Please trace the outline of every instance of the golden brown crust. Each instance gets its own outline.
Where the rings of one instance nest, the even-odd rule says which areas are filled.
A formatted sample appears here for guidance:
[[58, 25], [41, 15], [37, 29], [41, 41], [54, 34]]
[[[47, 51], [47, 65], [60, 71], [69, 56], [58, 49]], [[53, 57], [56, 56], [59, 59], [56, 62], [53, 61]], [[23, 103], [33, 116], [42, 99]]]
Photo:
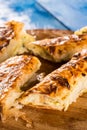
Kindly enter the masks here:
[[18, 34], [19, 36], [21, 29], [22, 31], [23, 25], [23, 24], [19, 22], [13, 21], [7, 23], [1, 27], [0, 28], [0, 50], [4, 47], [6, 47], [9, 43], [10, 40], [14, 38], [18, 37]]
[[22, 30], [24, 26], [24, 24], [20, 22], [14, 21], [15, 20], [8, 22], [7, 21], [6, 26], [9, 26], [7, 27], [12, 28], [13, 32], [14, 30], [15, 36], [17, 38], [21, 35], [20, 32], [21, 34], [23, 30]]
[[25, 113], [20, 110], [23, 106], [19, 104], [18, 99], [23, 92], [24, 92], [23, 88], [25, 88], [28, 82], [35, 73], [40, 67], [40, 62], [37, 57], [26, 55], [21, 55], [19, 56], [12, 57], [8, 59], [0, 64], [0, 105], [1, 111], [0, 116], [1, 114], [1, 120], [4, 121], [8, 118], [12, 117], [19, 118], [19, 117], [24, 119], [22, 120], [26, 120], [27, 119], [23, 117], [25, 117]]
[[27, 35], [26, 31], [23, 30], [24, 24], [20, 22], [13, 21], [9, 21], [11, 22], [8, 22], [2, 26], [0, 26], [0, 62], [1, 62], [9, 58], [18, 54], [22, 54], [27, 51], [24, 47], [23, 44], [26, 42], [34, 41], [34, 38], [28, 34]]
[[55, 97], [57, 95], [55, 94], [60, 95], [60, 91], [62, 94], [61, 90], [63, 89], [67, 89], [69, 91], [72, 89], [75, 83], [77, 78], [80, 76], [85, 76], [87, 73], [86, 65], [87, 63], [87, 51], [85, 52], [86, 51], [82, 51], [82, 52], [75, 54], [71, 60], [71, 61], [62, 66], [58, 69], [57, 69], [44, 78], [44, 81], [43, 81], [38, 85], [30, 90], [28, 91], [31, 93], [41, 93], [51, 95], [53, 92]]
[[74, 53], [75, 53], [82, 50], [82, 49], [86, 49], [87, 47], [87, 43], [86, 45], [87, 39], [87, 35], [83, 35], [79, 36], [75, 35], [67, 35], [69, 36], [60, 37], [51, 39], [47, 39], [39, 41], [32, 42], [31, 45], [30, 43], [28, 47], [28, 44], [25, 44], [26, 48], [28, 48], [31, 52], [32, 50], [32, 53], [41, 57], [45, 59], [50, 60], [56, 62], [66, 61], [70, 59]]
[[[40, 63], [39, 62], [37, 58], [32, 56], [24, 55], [20, 55], [22, 56], [16, 56], [11, 58], [0, 64], [0, 100], [7, 95], [8, 92], [12, 89], [14, 89], [18, 91], [21, 91], [21, 87], [23, 87], [19, 85], [18, 82], [22, 82], [21, 83], [23, 86], [23, 82], [26, 82], [27, 79], [28, 81], [27, 77], [26, 79], [27, 75], [32, 75], [33, 72], [38, 68]], [[26, 77], [25, 78], [24, 80], [26, 81], [22, 81], [24, 76]]]
[[85, 80], [86, 82], [87, 74], [87, 50], [84, 50], [74, 55], [72, 59], [67, 63], [64, 65], [63, 65], [58, 69], [57, 69], [45, 77], [43, 81], [38, 84], [34, 87], [29, 90], [22, 95], [20, 102], [23, 104], [28, 105], [28, 104], [32, 105], [39, 106], [47, 108], [62, 110], [63, 109], [67, 110], [68, 106], [80, 96], [83, 92], [87, 91], [86, 83], [84, 84]]

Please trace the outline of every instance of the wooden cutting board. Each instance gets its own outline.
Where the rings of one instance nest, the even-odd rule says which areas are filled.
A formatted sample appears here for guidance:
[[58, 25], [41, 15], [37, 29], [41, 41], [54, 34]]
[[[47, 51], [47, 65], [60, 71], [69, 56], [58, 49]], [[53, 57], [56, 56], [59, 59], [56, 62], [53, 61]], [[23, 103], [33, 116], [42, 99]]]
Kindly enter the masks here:
[[[84, 95], [78, 98], [77, 102], [72, 104], [66, 112], [54, 110], [44, 109], [39, 108], [35, 108], [31, 106], [24, 107], [23, 111], [25, 111], [27, 115], [27, 116], [31, 121], [32, 119], [33, 124], [32, 128], [30, 128], [26, 127], [26, 123], [22, 120], [20, 119], [17, 121], [13, 118], [8, 119], [5, 123], [2, 123], [0, 120], [0, 130], [87, 130], [87, 94], [84, 94]], [[40, 69], [37, 74], [37, 75], [43, 72], [45, 72], [45, 74], [47, 74], [59, 67], [62, 65], [58, 63], [56, 64], [40, 59], [42, 64], [41, 68]], [[36, 83], [37, 82], [36, 75], [34, 78], [34, 82]], [[31, 86], [32, 88], [32, 84], [31, 82]]]
[[77, 102], [72, 104], [69, 108], [67, 112], [63, 112], [51, 110], [39, 109], [41, 108], [26, 107], [25, 106], [24, 111], [26, 111], [27, 115], [33, 122], [33, 128], [28, 128], [24, 125], [26, 125], [24, 121], [21, 120], [15, 121], [13, 118], [6, 121], [6, 123], [2, 123], [0, 120], [0, 130], [87, 130], [87, 94], [85, 94], [77, 100]]
[[35, 36], [33, 37], [37, 40], [41, 40], [47, 38], [51, 38], [60, 37], [68, 34], [72, 34], [73, 32], [74, 31], [66, 30], [52, 29], [35, 29], [33, 30], [27, 30], [27, 33], [33, 36]]

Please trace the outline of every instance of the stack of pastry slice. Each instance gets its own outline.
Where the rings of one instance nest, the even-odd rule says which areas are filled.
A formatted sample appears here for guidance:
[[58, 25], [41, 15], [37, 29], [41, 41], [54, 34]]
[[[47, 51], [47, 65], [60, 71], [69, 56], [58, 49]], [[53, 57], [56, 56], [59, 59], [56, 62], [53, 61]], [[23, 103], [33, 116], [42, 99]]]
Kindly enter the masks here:
[[[25, 31], [23, 29], [23, 24], [19, 22], [13, 21], [7, 23], [2, 27], [0, 27], [0, 63], [0, 77], [0, 103], [2, 120], [5, 120], [5, 118], [13, 116], [17, 117], [21, 117], [25, 114], [21, 112], [21, 109], [25, 106], [34, 105], [32, 106], [43, 108], [60, 110], [67, 110], [69, 106], [72, 102], [75, 102], [80, 95], [87, 91], [87, 52], [87, 36], [86, 32], [79, 35], [75, 34], [65, 34], [61, 36], [54, 38], [53, 37], [48, 39], [47, 38], [42, 40], [35, 41], [34, 37], [30, 35]], [[44, 63], [40, 62], [41, 58], [44, 59], [43, 61], [52, 65], [56, 65], [56, 69], [52, 72], [50, 70], [50, 74], [46, 75], [40, 83], [38, 83], [31, 88], [30, 89], [31, 85], [29, 83], [31, 80], [34, 74], [39, 70], [40, 74], [43, 70], [39, 67], [41, 66], [42, 68], [43, 64]], [[62, 67], [58, 68], [58, 66], [59, 62], [61, 62]], [[63, 64], [62, 60], [63, 61], [68, 61], [67, 63]], [[44, 65], [44, 74], [46, 71], [46, 69]], [[27, 86], [27, 90], [23, 88]]]

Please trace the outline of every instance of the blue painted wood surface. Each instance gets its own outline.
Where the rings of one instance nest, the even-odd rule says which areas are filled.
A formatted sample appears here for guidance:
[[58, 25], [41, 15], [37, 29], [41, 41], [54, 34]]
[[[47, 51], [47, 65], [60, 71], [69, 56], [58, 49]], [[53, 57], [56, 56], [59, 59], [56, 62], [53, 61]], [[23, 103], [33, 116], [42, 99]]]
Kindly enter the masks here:
[[75, 30], [87, 25], [87, 0], [0, 0], [0, 23], [11, 20], [16, 20], [24, 22], [26, 26], [26, 28], [32, 29], [43, 28], [53, 28], [66, 29]]
[[72, 30], [75, 30], [87, 25], [87, 0], [37, 0], [42, 6], [54, 16], [69, 28]]
[[21, 21], [25, 23], [27, 29], [31, 29], [34, 28], [32, 29], [43, 28], [53, 28], [68, 29], [65, 27], [53, 17], [53, 16], [40, 6], [39, 6], [35, 0], [0, 0], [0, 23], [5, 22], [3, 21], [16, 20]]

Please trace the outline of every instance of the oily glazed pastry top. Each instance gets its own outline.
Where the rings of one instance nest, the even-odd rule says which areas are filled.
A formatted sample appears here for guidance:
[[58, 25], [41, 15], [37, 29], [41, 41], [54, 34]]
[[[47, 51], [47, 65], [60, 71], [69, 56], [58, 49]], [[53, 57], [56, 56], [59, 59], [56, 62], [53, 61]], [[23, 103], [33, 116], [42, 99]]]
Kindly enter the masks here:
[[17, 109], [19, 109], [17, 100], [22, 93], [24, 92], [23, 89], [27, 84], [31, 78], [40, 67], [41, 63], [40, 62], [36, 57], [32, 56], [25, 55], [22, 55], [18, 56], [12, 57], [8, 59], [2, 63], [0, 65], [0, 106], [2, 110], [1, 112], [3, 116], [2, 116], [3, 118], [14, 115], [15, 116], [21, 116], [17, 114]]
[[42, 58], [53, 62], [57, 62], [68, 61], [70, 58], [71, 60], [72, 55], [77, 52], [87, 48], [87, 34], [79, 36], [74, 34], [73, 35], [69, 35], [55, 38], [51, 39], [46, 39], [33, 42], [27, 43], [24, 44], [25, 48], [27, 48], [30, 54], [31, 53], [32, 53], [37, 56], [42, 57]]
[[5, 23], [4, 25], [0, 26], [0, 62], [4, 61], [5, 60], [10, 57], [15, 55], [18, 54], [25, 52], [26, 52], [26, 49], [24, 48], [23, 47], [24, 42], [27, 42], [34, 41], [34, 38], [25, 32], [23, 28], [24, 26], [24, 24], [20, 22], [12, 21]]
[[69, 62], [63, 65], [59, 68], [55, 70], [49, 74], [38, 84], [24, 93], [21, 97], [20, 99], [20, 103], [24, 105], [32, 105], [37, 107], [37, 106], [45, 108], [61, 110], [67, 110], [69, 106], [72, 102], [75, 102], [78, 97], [82, 94], [87, 91], [87, 50], [84, 50], [80, 52], [75, 54]]

